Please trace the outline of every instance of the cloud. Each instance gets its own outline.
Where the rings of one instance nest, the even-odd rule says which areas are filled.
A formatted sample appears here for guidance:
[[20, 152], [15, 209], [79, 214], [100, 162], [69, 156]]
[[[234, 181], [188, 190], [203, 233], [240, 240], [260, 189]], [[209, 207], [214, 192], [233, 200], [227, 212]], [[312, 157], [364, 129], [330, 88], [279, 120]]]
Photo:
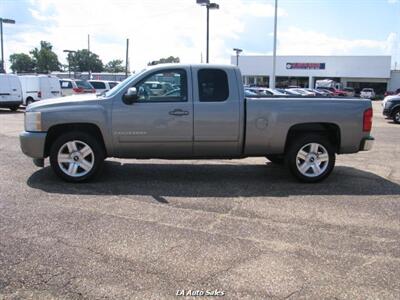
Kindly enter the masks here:
[[388, 0], [389, 5], [390, 4], [394, 4], [399, 2], [399, 0]]
[[375, 55], [392, 54], [392, 51], [396, 48], [394, 44], [397, 37], [396, 33], [392, 33], [384, 40], [360, 39], [346, 39], [334, 37], [334, 36], [314, 31], [304, 30], [294, 27], [290, 27], [289, 29], [278, 32], [278, 51], [279, 55], [349, 55], [353, 54], [362, 55]]
[[[199, 63], [202, 55], [205, 60], [206, 18], [206, 9], [197, 5], [194, 0], [171, 0], [167, 1], [153, 0], [113, 0], [89, 0], [85, 1], [71, 0], [30, 0], [21, 3], [21, 10], [27, 11], [32, 17], [30, 21], [19, 22], [11, 28], [18, 31], [12, 32], [7, 29], [6, 55], [16, 52], [28, 52], [39, 45], [40, 39], [51, 42], [61, 62], [66, 63], [64, 49], [82, 49], [87, 47], [87, 37], [89, 33], [91, 50], [100, 56], [104, 64], [113, 59], [125, 59], [126, 38], [130, 38], [130, 49], [129, 53], [131, 70], [143, 69], [147, 62], [172, 55], [180, 57], [183, 63]], [[266, 2], [243, 0], [218, 0], [221, 9], [210, 11], [210, 61], [217, 63], [229, 63], [233, 45], [238, 45], [245, 50], [245, 54], [267, 54], [268, 49], [264, 47], [266, 52], [260, 53], [260, 46], [246, 47], [249, 36], [258, 40], [259, 36], [254, 34], [254, 28], [271, 23], [274, 12], [273, 2]], [[398, 34], [392, 33], [382, 40], [366, 39], [346, 39], [312, 30], [305, 30], [295, 27], [283, 29], [278, 26], [278, 55], [371, 55], [392, 54], [395, 60], [400, 61]], [[268, 41], [268, 31], [272, 31], [272, 27], [265, 27], [266, 44], [272, 41], [272, 35]], [[282, 9], [277, 11], [280, 17], [288, 17], [288, 12]]]
[[[201, 51], [205, 59], [206, 17], [206, 8], [196, 5], [195, 1], [179, 0], [160, 1], [156, 0], [141, 1], [109, 0], [86, 1], [68, 0], [30, 0], [28, 8], [33, 18], [38, 22], [42, 22], [43, 27], [36, 26], [13, 35], [7, 46], [7, 53], [20, 52], [27, 52], [39, 44], [40, 39], [51, 42], [61, 61], [65, 62], [65, 54], [62, 49], [81, 49], [87, 47], [87, 34], [91, 37], [91, 50], [99, 55], [105, 64], [112, 59], [124, 59], [126, 39], [130, 38], [130, 61], [131, 69], [140, 69], [149, 61], [172, 55], [180, 57], [182, 62], [193, 63], [200, 62]], [[261, 18], [272, 17], [274, 13], [274, 8], [272, 4], [243, 0], [219, 0], [220, 10], [210, 10], [210, 61], [229, 63], [229, 57], [231, 50], [227, 43], [233, 40], [238, 40], [244, 32], [246, 21], [250, 18]], [[279, 15], [283, 17], [288, 15], [286, 11], [280, 10]]]

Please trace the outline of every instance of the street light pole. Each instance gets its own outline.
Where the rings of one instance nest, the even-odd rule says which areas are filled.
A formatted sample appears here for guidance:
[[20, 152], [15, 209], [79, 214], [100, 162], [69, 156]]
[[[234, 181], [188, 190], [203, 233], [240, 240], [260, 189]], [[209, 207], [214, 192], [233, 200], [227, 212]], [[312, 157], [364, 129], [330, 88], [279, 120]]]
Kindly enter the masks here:
[[237, 52], [236, 53], [236, 66], [239, 66], [239, 54], [244, 50], [237, 48], [233, 48], [233, 51]]
[[275, 5], [274, 24], [274, 32], [273, 51], [273, 62], [272, 73], [272, 77], [270, 81], [271, 85], [270, 88], [275, 88], [276, 82], [276, 52], [277, 34], [277, 14], [278, 0], [275, 0]]
[[5, 73], [4, 62], [4, 54], [3, 37], [3, 23], [11, 24], [15, 24], [15, 20], [10, 19], [6, 19], [0, 18], [0, 27], [1, 45], [1, 58], [0, 73]]
[[128, 76], [128, 69], [129, 53], [129, 39], [126, 39], [126, 53], [125, 68], [125, 75], [127, 79]]
[[206, 31], [206, 63], [209, 63], [209, 5], [206, 6], [207, 14], [207, 18], [206, 22], [207, 26]]
[[3, 23], [1, 18], [0, 21], [0, 27], [1, 43], [1, 62], [0, 73], [5, 73], [4, 64], [4, 57], [3, 40]]
[[210, 1], [208, 0], [196, 0], [196, 3], [202, 6], [206, 6], [207, 13], [206, 30], [206, 63], [209, 63], [209, 10], [212, 9], [219, 9], [219, 5], [216, 3], [210, 3]]
[[[68, 68], [69, 78], [71, 78], [71, 73], [70, 64], [70, 60], [67, 56], [68, 64]], [[76, 53], [76, 51], [72, 50], [64, 50], [62, 51], [68, 53], [68, 57], [70, 53]]]

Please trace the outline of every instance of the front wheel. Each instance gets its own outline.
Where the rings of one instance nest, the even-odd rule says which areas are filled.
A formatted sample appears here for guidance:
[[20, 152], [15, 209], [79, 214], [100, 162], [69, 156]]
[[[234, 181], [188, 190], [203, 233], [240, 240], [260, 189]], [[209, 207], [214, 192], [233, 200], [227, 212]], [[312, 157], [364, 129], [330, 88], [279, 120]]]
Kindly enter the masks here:
[[29, 97], [26, 99], [26, 106], [30, 105], [31, 103], [35, 103], [34, 102], [33, 98]]
[[398, 110], [394, 112], [393, 117], [393, 121], [398, 124], [400, 124], [400, 109], [398, 109]]
[[292, 174], [299, 180], [303, 182], [310, 183], [318, 182], [324, 180], [333, 170], [335, 163], [335, 152], [334, 148], [330, 142], [325, 136], [311, 134], [309, 135], [304, 135], [296, 138], [290, 145], [286, 155], [286, 162]]
[[80, 132], [72, 132], [61, 135], [51, 146], [50, 151], [50, 163], [53, 170], [60, 178], [70, 182], [82, 182], [90, 180], [98, 174], [102, 166], [105, 156], [103, 148], [99, 142], [93, 137], [88, 134]]

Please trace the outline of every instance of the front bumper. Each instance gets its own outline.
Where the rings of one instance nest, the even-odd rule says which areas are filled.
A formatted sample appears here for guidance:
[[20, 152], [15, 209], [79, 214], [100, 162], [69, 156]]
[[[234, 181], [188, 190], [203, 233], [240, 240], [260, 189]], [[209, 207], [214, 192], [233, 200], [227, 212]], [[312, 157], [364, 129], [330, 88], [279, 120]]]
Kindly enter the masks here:
[[17, 106], [22, 105], [22, 101], [21, 100], [18, 100], [14, 101], [0, 101], [0, 107], [9, 108], [9, 107], [13, 107]]
[[383, 111], [383, 115], [387, 117], [390, 117], [390, 109], [388, 109], [384, 108]]
[[40, 159], [44, 158], [45, 152], [45, 144], [47, 132], [28, 132], [24, 131], [20, 133], [20, 145], [22, 152], [26, 155], [35, 159]]
[[361, 141], [360, 146], [360, 151], [368, 151], [372, 149], [375, 140], [372, 136], [368, 136]]

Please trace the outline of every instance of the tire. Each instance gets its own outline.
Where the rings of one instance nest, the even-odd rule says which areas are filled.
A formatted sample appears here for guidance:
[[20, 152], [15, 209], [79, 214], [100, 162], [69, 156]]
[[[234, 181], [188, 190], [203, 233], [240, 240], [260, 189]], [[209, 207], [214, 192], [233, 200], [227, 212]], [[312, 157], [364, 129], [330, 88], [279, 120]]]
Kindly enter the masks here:
[[320, 182], [329, 176], [333, 169], [335, 164], [335, 149], [327, 138], [324, 136], [316, 134], [306, 134], [297, 137], [290, 143], [285, 159], [288, 167], [293, 176], [302, 182], [311, 183]]
[[19, 105], [10, 107], [8, 108], [12, 111], [17, 111], [19, 109]]
[[266, 155], [266, 157], [271, 163], [276, 164], [283, 164], [285, 163], [285, 159], [284, 155], [276, 154], [269, 154], [271, 155]]
[[400, 109], [396, 109], [398, 110], [394, 111], [393, 115], [393, 119], [392, 117], [393, 121], [397, 124], [400, 124]]
[[29, 96], [26, 100], [26, 106], [27, 106], [32, 103], [34, 103], [34, 99], [30, 97]]
[[50, 163], [53, 170], [61, 179], [70, 182], [83, 182], [91, 180], [100, 173], [105, 157], [105, 152], [100, 142], [90, 135], [84, 132], [70, 132], [60, 135], [52, 144], [50, 148]]

